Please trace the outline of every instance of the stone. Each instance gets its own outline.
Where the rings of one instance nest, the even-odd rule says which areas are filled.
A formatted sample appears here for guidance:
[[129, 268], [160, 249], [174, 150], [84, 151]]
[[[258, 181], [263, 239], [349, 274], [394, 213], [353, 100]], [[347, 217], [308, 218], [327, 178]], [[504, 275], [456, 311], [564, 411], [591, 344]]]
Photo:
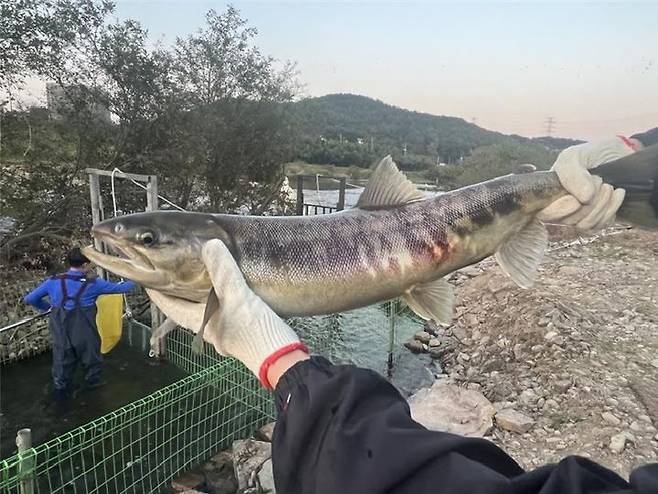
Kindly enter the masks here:
[[436, 381], [431, 388], [424, 388], [409, 398], [409, 402], [412, 418], [429, 429], [448, 432], [461, 435], [475, 437], [481, 437], [491, 430], [493, 424], [492, 420], [495, 413], [493, 406], [480, 391], [466, 389]]
[[460, 269], [459, 272], [469, 277], [473, 277], [478, 276], [482, 272], [480, 268], [476, 266], [467, 266], [467, 267]]
[[633, 421], [630, 425], [630, 429], [635, 432], [640, 432], [642, 431], [642, 427], [637, 421]]
[[571, 381], [567, 379], [562, 379], [564, 380], [558, 380], [554, 382], [553, 387], [557, 393], [563, 393], [570, 389], [572, 387], [572, 383]]
[[270, 443], [247, 438], [246, 440], [237, 440], [233, 442], [233, 460], [235, 476], [238, 483], [238, 489], [241, 491], [253, 486], [249, 484], [253, 474], [258, 471], [267, 460], [271, 458], [271, 451], [272, 447]]
[[519, 343], [518, 343], [514, 345], [513, 349], [513, 353], [516, 360], [522, 360], [523, 356], [524, 356], [523, 351], [523, 345]]
[[531, 389], [526, 389], [520, 394], [519, 398], [519, 402], [524, 405], [529, 406], [534, 406], [537, 402], [539, 398], [535, 392]]
[[210, 472], [206, 474], [206, 489], [209, 494], [235, 494], [237, 487], [237, 483], [231, 471], [231, 477], [227, 477], [221, 474]]
[[423, 345], [420, 341], [413, 339], [405, 343], [404, 346], [408, 349], [414, 353], [421, 353], [423, 350]]
[[559, 404], [556, 400], [552, 399], [547, 399], [544, 405], [544, 408], [549, 409], [557, 409], [559, 405]]
[[633, 440], [633, 436], [626, 432], [622, 432], [613, 436], [612, 437], [609, 446], [610, 450], [615, 453], [619, 454], [624, 451], [627, 443], [628, 442]]
[[531, 418], [515, 410], [507, 408], [500, 411], [495, 415], [495, 421], [498, 426], [503, 429], [520, 434], [528, 432], [534, 424], [534, 420]]
[[275, 422], [270, 422], [259, 429], [257, 434], [262, 441], [272, 442], [273, 433], [274, 433]]
[[415, 333], [414, 338], [424, 344], [428, 344], [431, 338], [431, 336], [428, 332], [424, 331], [419, 331]]
[[554, 331], [549, 331], [549, 332], [545, 334], [544, 339], [547, 339], [545, 340], [550, 341], [556, 338], [559, 334], [558, 332]]
[[176, 492], [194, 491], [205, 483], [205, 476], [199, 472], [189, 471], [184, 473], [172, 481], [172, 489]]
[[601, 414], [603, 420], [610, 425], [614, 426], [618, 426], [621, 422], [619, 418], [616, 417], [616, 416], [609, 412], [605, 412]]
[[441, 339], [439, 338], [431, 338], [429, 342], [429, 347], [432, 348], [437, 347], [441, 345]]
[[650, 362], [651, 364], [654, 368], [658, 368], [658, 359], [655, 359]]
[[260, 485], [260, 492], [265, 493], [270, 493], [275, 494], [276, 492], [273, 475], [272, 459], [268, 459], [263, 465], [261, 469], [258, 474], [258, 481]]

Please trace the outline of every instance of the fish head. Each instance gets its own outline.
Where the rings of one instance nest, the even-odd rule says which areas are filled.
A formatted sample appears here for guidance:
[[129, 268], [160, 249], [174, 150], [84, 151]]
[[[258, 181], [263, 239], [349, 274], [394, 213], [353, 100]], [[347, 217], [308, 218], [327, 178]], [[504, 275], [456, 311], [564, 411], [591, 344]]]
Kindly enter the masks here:
[[106, 254], [90, 246], [82, 251], [92, 262], [122, 277], [133, 280], [143, 286], [177, 297], [195, 301], [204, 301], [211, 284], [201, 254], [204, 243], [211, 238], [223, 239], [227, 237], [221, 228], [213, 221], [211, 216], [196, 213], [162, 212], [148, 212], [123, 216], [100, 222], [93, 227], [91, 233], [94, 238], [103, 242], [112, 254]]

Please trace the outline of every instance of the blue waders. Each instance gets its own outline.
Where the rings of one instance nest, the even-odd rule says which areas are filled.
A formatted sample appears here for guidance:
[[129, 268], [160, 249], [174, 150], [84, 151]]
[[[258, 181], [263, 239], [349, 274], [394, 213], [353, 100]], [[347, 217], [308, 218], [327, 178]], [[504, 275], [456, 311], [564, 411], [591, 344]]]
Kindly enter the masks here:
[[[50, 316], [49, 325], [52, 336], [52, 346], [53, 358], [52, 373], [55, 392], [55, 398], [65, 398], [69, 396], [72, 390], [73, 379], [78, 361], [82, 363], [85, 373], [85, 381], [86, 387], [94, 387], [100, 383], [101, 365], [101, 342], [96, 323], [97, 306], [85, 307], [80, 306], [80, 300], [89, 283], [94, 281], [86, 278], [72, 278], [65, 275], [59, 275], [63, 299], [61, 305], [53, 309]], [[74, 297], [70, 297], [67, 291], [65, 282], [66, 278], [81, 281], [81, 286]], [[74, 301], [74, 307], [68, 310], [64, 308], [67, 301]]]

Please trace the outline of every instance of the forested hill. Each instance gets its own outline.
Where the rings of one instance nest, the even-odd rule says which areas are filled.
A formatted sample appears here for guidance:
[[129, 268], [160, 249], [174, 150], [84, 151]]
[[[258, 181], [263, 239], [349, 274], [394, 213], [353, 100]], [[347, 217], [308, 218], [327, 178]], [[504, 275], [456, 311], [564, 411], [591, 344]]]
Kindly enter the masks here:
[[556, 139], [544, 137], [535, 139], [506, 135], [479, 127], [460, 118], [434, 115], [401, 109], [367, 97], [350, 94], [333, 94], [320, 97], [306, 99], [293, 104], [293, 111], [298, 121], [298, 126], [302, 139], [307, 141], [308, 149], [301, 149], [299, 158], [311, 161], [323, 161], [322, 156], [318, 156], [317, 141], [343, 141], [343, 146], [352, 143], [370, 151], [391, 152], [401, 151], [406, 144], [407, 155], [425, 156], [435, 162], [438, 155], [443, 162], [454, 162], [471, 154], [474, 149], [484, 146], [507, 143], [535, 145], [558, 150], [577, 142], [567, 139]]

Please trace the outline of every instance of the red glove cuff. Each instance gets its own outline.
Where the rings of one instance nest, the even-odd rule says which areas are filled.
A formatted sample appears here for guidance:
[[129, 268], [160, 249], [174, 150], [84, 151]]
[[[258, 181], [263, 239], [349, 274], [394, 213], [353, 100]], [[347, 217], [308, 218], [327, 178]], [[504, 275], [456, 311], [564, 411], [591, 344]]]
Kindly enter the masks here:
[[638, 151], [637, 145], [630, 139], [624, 136], [620, 135], [617, 136], [623, 141], [623, 143], [626, 145], [630, 148], [635, 151]]
[[271, 365], [275, 363], [280, 357], [297, 350], [301, 350], [309, 354], [308, 348], [301, 342], [295, 342], [281, 348], [266, 358], [261, 365], [259, 372], [259, 379], [262, 386], [266, 389], [273, 389], [267, 377], [268, 371]]

